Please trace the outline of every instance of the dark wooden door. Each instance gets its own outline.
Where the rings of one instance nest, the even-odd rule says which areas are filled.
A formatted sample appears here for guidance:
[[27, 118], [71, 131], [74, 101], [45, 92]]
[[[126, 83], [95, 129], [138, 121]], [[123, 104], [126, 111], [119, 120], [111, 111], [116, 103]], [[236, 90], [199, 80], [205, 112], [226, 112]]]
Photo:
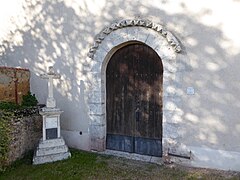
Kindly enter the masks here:
[[129, 152], [133, 152], [139, 154], [158, 156], [162, 156], [162, 96], [163, 68], [161, 60], [154, 50], [147, 46], [142, 44], [131, 44], [119, 49], [111, 58], [108, 64], [106, 72], [107, 107], [107, 149], [110, 149]]

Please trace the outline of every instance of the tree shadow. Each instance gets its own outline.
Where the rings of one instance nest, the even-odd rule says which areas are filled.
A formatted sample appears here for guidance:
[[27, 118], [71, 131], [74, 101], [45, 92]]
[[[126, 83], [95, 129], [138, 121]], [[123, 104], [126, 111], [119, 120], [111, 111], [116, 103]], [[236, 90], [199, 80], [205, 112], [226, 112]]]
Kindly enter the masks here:
[[[240, 96], [238, 96], [238, 78], [237, 73], [240, 66], [238, 60], [240, 57], [240, 53], [233, 54], [230, 50], [226, 48], [224, 43], [231, 44], [231, 40], [227, 39], [219, 28], [209, 27], [199, 22], [193, 17], [187, 13], [169, 14], [167, 10], [151, 6], [147, 3], [135, 1], [104, 1], [98, 2], [99, 6], [93, 6], [90, 1], [85, 0], [79, 2], [55, 1], [46, 1], [26, 2], [23, 7], [26, 13], [26, 23], [21, 29], [16, 23], [16, 28], [10, 35], [11, 39], [6, 39], [1, 46], [0, 64], [10, 66], [20, 66], [25, 68], [29, 68], [32, 74], [31, 79], [31, 89], [36, 95], [40, 103], [44, 103], [46, 96], [46, 82], [39, 78], [39, 74], [43, 73], [47, 70], [48, 66], [53, 65], [55, 70], [62, 75], [60, 83], [55, 82], [54, 93], [58, 106], [65, 111], [62, 117], [63, 129], [81, 131], [88, 133], [88, 126], [90, 119], [88, 116], [87, 98], [84, 92], [90, 89], [93, 80], [89, 74], [93, 64], [87, 57], [88, 51], [94, 39], [93, 37], [105, 27], [118, 19], [123, 19], [135, 17], [151, 19], [164, 25], [178, 37], [185, 48], [183, 53], [190, 59], [189, 63], [185, 62], [178, 62], [188, 70], [183, 75], [183, 84], [179, 84], [179, 88], [183, 93], [180, 98], [182, 99], [182, 104], [178, 106], [182, 111], [181, 115], [178, 119], [178, 129], [182, 136], [180, 141], [188, 145], [207, 146], [212, 148], [235, 151], [240, 151], [240, 145], [236, 144], [240, 130], [240, 125], [238, 122], [238, 110], [240, 106]], [[195, 87], [195, 95], [190, 96], [185, 93], [186, 88], [190, 86]], [[15, 35], [21, 36], [21, 42], [16, 44]], [[167, 0], [158, 3], [167, 4]], [[208, 12], [203, 10], [203, 14]]]

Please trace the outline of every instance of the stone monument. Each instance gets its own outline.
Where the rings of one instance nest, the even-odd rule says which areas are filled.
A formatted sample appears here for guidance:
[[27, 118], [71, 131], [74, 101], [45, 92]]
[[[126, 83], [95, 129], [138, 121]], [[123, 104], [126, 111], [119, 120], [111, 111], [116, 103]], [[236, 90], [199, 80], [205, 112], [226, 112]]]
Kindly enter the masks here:
[[53, 79], [60, 79], [60, 75], [56, 73], [54, 73], [53, 68], [54, 67], [49, 67], [49, 72], [46, 74], [39, 75], [44, 79], [48, 79], [48, 96], [46, 104], [46, 107], [42, 108], [39, 113], [42, 115], [43, 119], [43, 136], [39, 143], [39, 144], [35, 152], [33, 159], [33, 164], [41, 164], [45, 163], [52, 162], [69, 158], [71, 155], [68, 148], [65, 143], [64, 139], [61, 137], [60, 132], [60, 115], [63, 111], [56, 107], [56, 101], [53, 96]]

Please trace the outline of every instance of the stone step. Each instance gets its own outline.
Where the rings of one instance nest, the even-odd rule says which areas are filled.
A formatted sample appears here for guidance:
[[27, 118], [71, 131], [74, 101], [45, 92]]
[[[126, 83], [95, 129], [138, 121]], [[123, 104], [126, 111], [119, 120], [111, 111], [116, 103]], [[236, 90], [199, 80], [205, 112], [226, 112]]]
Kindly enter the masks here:
[[41, 148], [45, 148], [59, 146], [65, 145], [65, 142], [63, 138], [61, 137], [62, 138], [53, 139], [42, 141], [42, 139], [40, 140], [39, 145], [38, 147]]
[[65, 145], [60, 145], [62, 146], [48, 147], [44, 148], [40, 148], [38, 147], [36, 152], [36, 156], [41, 156], [53, 154], [68, 152], [68, 147]]
[[45, 163], [58, 161], [69, 158], [70, 156], [71, 158], [71, 156], [70, 152], [63, 152], [65, 153], [60, 153], [48, 155], [42, 156], [34, 156], [33, 160], [33, 164], [43, 164]]

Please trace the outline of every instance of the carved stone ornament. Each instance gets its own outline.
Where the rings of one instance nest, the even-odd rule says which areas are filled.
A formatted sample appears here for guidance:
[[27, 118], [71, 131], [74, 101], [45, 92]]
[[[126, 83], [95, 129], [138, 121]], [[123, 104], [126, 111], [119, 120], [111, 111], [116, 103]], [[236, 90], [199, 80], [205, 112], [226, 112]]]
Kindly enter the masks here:
[[179, 53], [182, 50], [180, 45], [178, 41], [171, 32], [167, 31], [162, 25], [155, 23], [149, 20], [137, 19], [130, 20], [126, 19], [128, 20], [122, 20], [114, 23], [110, 25], [104, 29], [96, 36], [95, 41], [91, 47], [90, 48], [88, 55], [92, 59], [94, 55], [99, 46], [106, 36], [107, 36], [112, 32], [118, 29], [120, 29], [126, 27], [135, 26], [139, 26], [152, 29], [159, 33], [159, 34], [165, 38], [169, 44], [173, 48], [175, 52]]

